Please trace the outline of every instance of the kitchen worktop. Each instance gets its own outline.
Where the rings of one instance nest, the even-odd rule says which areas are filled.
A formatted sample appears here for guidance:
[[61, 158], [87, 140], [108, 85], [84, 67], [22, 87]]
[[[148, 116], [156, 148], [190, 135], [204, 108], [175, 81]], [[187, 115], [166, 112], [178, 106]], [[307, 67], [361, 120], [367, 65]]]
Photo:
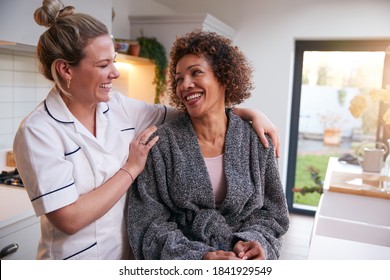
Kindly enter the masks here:
[[0, 185], [0, 228], [5, 227], [17, 221], [28, 217], [35, 216], [30, 200], [25, 189], [21, 187], [10, 186], [6, 185]]
[[[26, 189], [22, 187], [12, 186], [0, 184], [0, 229], [1, 229], [17, 221], [30, 217], [35, 216], [31, 202], [27, 194]], [[0, 171], [11, 171], [16, 168], [13, 166], [9, 166], [5, 165], [6, 161], [6, 153], [13, 150], [10, 148], [5, 148], [0, 150]]]

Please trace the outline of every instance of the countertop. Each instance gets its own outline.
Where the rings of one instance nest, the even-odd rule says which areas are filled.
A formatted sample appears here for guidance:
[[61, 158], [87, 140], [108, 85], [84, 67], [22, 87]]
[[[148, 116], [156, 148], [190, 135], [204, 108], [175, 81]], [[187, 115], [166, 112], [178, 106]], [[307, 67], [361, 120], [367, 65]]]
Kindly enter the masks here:
[[333, 171], [339, 172], [363, 174], [360, 166], [351, 165], [338, 162], [337, 158], [330, 158], [324, 183], [324, 193], [322, 194], [315, 218], [309, 252], [308, 259], [342, 259], [346, 260], [369, 259], [390, 259], [390, 215], [390, 201], [387, 199], [368, 196], [336, 192], [329, 189], [329, 185], [331, 181]]
[[3, 228], [9, 225], [18, 221], [35, 215], [31, 202], [29, 198], [25, 189], [20, 187], [11, 186], [5, 185], [0, 184], [0, 228]]
[[[32, 205], [25, 188], [0, 184], [0, 229], [19, 221], [33, 216], [35, 217], [35, 213], [33, 209]], [[13, 150], [10, 148], [0, 149], [0, 171], [11, 171], [15, 169], [15, 167], [10, 167], [5, 165], [6, 159], [6, 152]]]

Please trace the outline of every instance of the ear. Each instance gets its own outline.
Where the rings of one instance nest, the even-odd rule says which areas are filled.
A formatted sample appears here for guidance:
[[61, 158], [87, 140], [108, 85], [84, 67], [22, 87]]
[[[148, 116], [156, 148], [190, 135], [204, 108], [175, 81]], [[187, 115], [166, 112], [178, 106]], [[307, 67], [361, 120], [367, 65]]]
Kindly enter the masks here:
[[63, 60], [60, 59], [55, 62], [55, 68], [57, 72], [62, 79], [66, 81], [66, 80], [70, 80], [72, 77], [72, 75], [70, 67], [68, 63], [64, 60]]

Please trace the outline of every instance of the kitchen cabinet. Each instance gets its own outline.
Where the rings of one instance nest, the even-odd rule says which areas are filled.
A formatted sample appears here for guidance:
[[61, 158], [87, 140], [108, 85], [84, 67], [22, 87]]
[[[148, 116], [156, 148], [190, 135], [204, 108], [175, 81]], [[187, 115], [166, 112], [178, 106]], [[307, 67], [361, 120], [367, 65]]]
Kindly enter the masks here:
[[[378, 174], [370, 173], [363, 173], [361, 167], [339, 162], [337, 158], [330, 158], [324, 183], [324, 190], [316, 213], [309, 250], [308, 259], [343, 259], [347, 260], [364, 259], [390, 259], [390, 214], [390, 200], [385, 198], [372, 196], [351, 194], [334, 191], [330, 191], [334, 183], [331, 179], [333, 172], [352, 174], [353, 177], [367, 175], [372, 178], [378, 177]], [[365, 182], [358, 179], [346, 182], [349, 184], [365, 184]], [[369, 180], [371, 185], [374, 181]], [[353, 174], [359, 174], [355, 176]]]
[[[0, 6], [0, 42], [3, 41], [13, 42], [28, 45], [36, 45], [38, 41], [39, 36], [45, 31], [45, 27], [40, 26], [36, 24], [33, 17], [34, 11], [42, 5], [42, 0], [14, 0], [10, 1], [1, 1]], [[92, 2], [88, 0], [79, 0], [73, 4], [66, 1], [65, 4], [75, 6], [77, 12], [82, 12], [90, 14], [103, 22], [111, 32], [112, 24], [112, 1], [100, 0], [96, 0]]]
[[[40, 236], [40, 225], [39, 218], [36, 217], [26, 191], [25, 188], [2, 185], [0, 185], [0, 241], [1, 259], [12, 259], [31, 260], [35, 259]], [[7, 247], [10, 252], [7, 253]]]

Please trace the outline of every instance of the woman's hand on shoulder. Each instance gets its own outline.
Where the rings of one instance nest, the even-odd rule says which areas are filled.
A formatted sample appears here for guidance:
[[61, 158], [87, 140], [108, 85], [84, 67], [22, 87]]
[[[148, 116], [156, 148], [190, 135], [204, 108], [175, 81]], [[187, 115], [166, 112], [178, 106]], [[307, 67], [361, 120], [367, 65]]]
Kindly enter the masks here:
[[272, 141], [274, 145], [274, 149], [275, 151], [276, 157], [280, 158], [280, 143], [278, 131], [277, 127], [274, 125], [266, 115], [259, 111], [258, 113], [258, 117], [252, 120], [252, 124], [253, 128], [257, 134], [263, 146], [268, 147], [269, 145], [267, 138], [266, 139], [265, 134], [268, 134]]
[[148, 154], [150, 150], [154, 145], [157, 141], [159, 137], [157, 136], [149, 140], [149, 139], [157, 129], [157, 126], [152, 126], [139, 133], [133, 140], [130, 144], [129, 156], [126, 163], [124, 167], [128, 170], [134, 171], [134, 178], [138, 176], [143, 170], [145, 166]]
[[253, 128], [258, 136], [263, 146], [267, 148], [269, 147], [269, 144], [265, 134], [268, 134], [272, 141], [274, 145], [274, 149], [275, 151], [276, 157], [280, 158], [280, 143], [279, 136], [277, 128], [265, 114], [258, 110], [246, 108], [234, 108], [234, 113], [239, 116], [243, 119], [251, 121]]

